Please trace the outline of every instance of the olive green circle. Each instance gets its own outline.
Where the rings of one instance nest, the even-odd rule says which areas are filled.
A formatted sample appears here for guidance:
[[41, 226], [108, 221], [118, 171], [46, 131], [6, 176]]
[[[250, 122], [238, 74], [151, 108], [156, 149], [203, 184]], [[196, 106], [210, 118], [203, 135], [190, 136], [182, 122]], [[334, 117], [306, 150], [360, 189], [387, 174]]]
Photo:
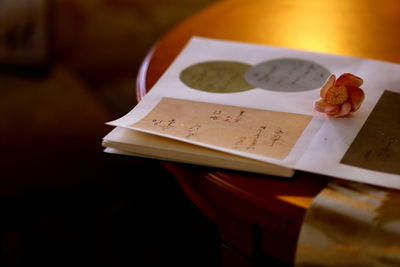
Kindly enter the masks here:
[[204, 62], [193, 65], [183, 70], [180, 74], [181, 81], [189, 87], [203, 91], [217, 93], [230, 93], [246, 91], [254, 88], [255, 87], [246, 82], [245, 78], [245, 73], [251, 66], [243, 63], [230, 61], [211, 61], [209, 62]]

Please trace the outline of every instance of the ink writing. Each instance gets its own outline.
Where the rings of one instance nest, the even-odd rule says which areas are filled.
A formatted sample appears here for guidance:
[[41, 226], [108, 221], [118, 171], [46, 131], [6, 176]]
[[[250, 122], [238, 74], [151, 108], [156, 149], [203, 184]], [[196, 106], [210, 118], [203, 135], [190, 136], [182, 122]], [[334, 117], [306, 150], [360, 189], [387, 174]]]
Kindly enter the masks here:
[[248, 147], [246, 148], [247, 150], [254, 149], [257, 143], [261, 137], [263, 132], [266, 130], [267, 126], [260, 126], [257, 130], [257, 131], [252, 140], [252, 141]]
[[152, 121], [154, 126], [160, 127], [163, 130], [165, 130], [175, 126], [176, 120], [174, 119], [167, 120], [165, 121], [161, 119], [162, 120], [154, 119]]
[[190, 138], [194, 136], [198, 131], [201, 127], [201, 125], [200, 124], [196, 124], [192, 126], [188, 129], [187, 135], [184, 137], [189, 138]]
[[283, 137], [281, 136], [285, 133], [280, 129], [278, 129], [272, 132], [271, 141], [272, 141], [271, 146], [274, 146], [276, 142], [280, 140]]
[[225, 114], [228, 112], [222, 112], [222, 110], [215, 110], [209, 117], [210, 119], [214, 121], [218, 121], [218, 120], [230, 123], [234, 122], [237, 123], [241, 121], [246, 111], [242, 110], [239, 111], [239, 114]]

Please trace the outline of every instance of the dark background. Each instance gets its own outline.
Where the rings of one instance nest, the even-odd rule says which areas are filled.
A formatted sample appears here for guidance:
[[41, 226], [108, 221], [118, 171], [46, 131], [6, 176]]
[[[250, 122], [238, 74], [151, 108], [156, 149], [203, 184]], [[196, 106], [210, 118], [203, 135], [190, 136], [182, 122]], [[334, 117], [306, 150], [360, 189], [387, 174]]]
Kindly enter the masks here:
[[48, 36], [52, 44], [48, 52], [52, 59], [37, 68], [3, 69], [0, 73], [0, 123], [2, 152], [0, 157], [0, 266], [215, 266], [218, 261], [218, 239], [216, 226], [201, 214], [181, 190], [174, 177], [166, 171], [158, 161], [104, 153], [101, 144], [102, 137], [112, 129], [104, 123], [121, 116], [131, 109], [136, 103], [134, 92], [136, 74], [142, 60], [154, 42], [178, 22], [213, 1], [209, 0], [178, 1], [172, 0], [52, 0], [50, 7], [50, 26]]

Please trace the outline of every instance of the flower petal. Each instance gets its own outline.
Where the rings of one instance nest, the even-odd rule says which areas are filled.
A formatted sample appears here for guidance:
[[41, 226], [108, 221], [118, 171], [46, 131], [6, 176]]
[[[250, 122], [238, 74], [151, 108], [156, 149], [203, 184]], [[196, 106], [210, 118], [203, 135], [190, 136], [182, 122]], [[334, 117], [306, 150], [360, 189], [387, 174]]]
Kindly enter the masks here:
[[350, 73], [345, 73], [338, 77], [338, 78], [335, 85], [338, 86], [342, 85], [346, 86], [359, 87], [363, 84], [363, 79]]
[[332, 105], [328, 103], [323, 99], [322, 98], [314, 102], [314, 109], [317, 111], [325, 113], [336, 113], [340, 111], [340, 110], [339, 106], [335, 105]]
[[351, 112], [357, 111], [360, 107], [365, 97], [364, 91], [361, 89], [357, 87], [347, 87], [349, 96], [349, 101], [352, 107], [351, 110]]
[[336, 76], [333, 74], [331, 74], [328, 78], [324, 85], [321, 88], [320, 93], [320, 97], [323, 98], [325, 97], [326, 93], [328, 90], [330, 88], [334, 86], [336, 80]]
[[344, 103], [341, 107], [340, 111], [334, 114], [335, 113], [327, 113], [328, 116], [333, 117], [343, 117], [349, 115], [351, 110], [351, 104], [349, 102], [345, 102], [347, 103]]

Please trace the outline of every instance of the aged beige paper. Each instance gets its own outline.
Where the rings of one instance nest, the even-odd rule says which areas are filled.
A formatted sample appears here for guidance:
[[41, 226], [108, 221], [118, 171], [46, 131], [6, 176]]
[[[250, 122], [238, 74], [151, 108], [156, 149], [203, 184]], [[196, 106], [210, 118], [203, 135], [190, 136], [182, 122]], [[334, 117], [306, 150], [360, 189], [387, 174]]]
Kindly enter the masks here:
[[158, 133], [164, 136], [177, 137], [224, 148], [280, 159], [284, 159], [289, 153], [297, 141], [303, 131], [312, 119], [312, 116], [306, 115], [257, 109], [248, 108], [192, 101], [170, 98], [162, 98], [155, 108], [151, 111], [141, 120], [131, 125], [137, 129], [141, 129], [152, 132]]

